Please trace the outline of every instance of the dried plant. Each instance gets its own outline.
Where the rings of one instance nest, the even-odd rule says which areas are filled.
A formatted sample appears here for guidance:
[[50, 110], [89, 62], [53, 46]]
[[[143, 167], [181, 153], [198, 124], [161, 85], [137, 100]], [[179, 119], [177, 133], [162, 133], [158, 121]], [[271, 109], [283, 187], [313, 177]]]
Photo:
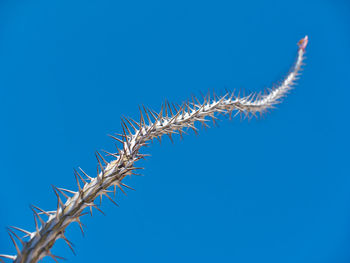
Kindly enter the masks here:
[[[72, 244], [65, 236], [66, 227], [73, 222], [78, 223], [82, 232], [84, 233], [80, 217], [88, 213], [84, 210], [94, 208], [102, 212], [95, 202], [97, 198], [105, 196], [112, 202], [117, 205], [110, 195], [118, 189], [124, 193], [123, 187], [131, 188], [122, 182], [127, 175], [137, 175], [136, 171], [143, 168], [134, 167], [135, 162], [147, 156], [140, 153], [140, 149], [156, 138], [160, 140], [163, 135], [167, 135], [172, 141], [172, 135], [178, 134], [182, 137], [184, 130], [190, 128], [197, 133], [196, 122], [200, 122], [203, 126], [207, 127], [208, 117], [216, 122], [218, 114], [233, 116], [239, 115], [250, 118], [264, 113], [279, 103], [281, 98], [285, 96], [292, 87], [300, 72], [308, 39], [307, 36], [298, 42], [299, 47], [296, 61], [287, 76], [278, 87], [261, 93], [253, 93], [247, 96], [242, 96], [229, 92], [221, 97], [206, 95], [201, 103], [196, 97], [192, 97], [192, 102], [186, 102], [181, 105], [171, 105], [167, 102], [164, 103], [159, 113], [144, 107], [140, 108], [140, 120], [136, 121], [129, 118], [122, 119], [122, 127], [123, 133], [112, 137], [122, 146], [114, 153], [105, 152], [112, 160], [108, 161], [97, 151], [98, 171], [96, 177], [91, 177], [81, 169], [74, 171], [78, 190], [74, 191], [53, 186], [53, 190], [57, 198], [57, 207], [55, 211], [45, 211], [37, 206], [31, 205], [35, 222], [35, 231], [29, 231], [14, 227], [7, 228], [9, 235], [16, 249], [17, 255], [0, 255], [0, 260], [4, 262], [1, 258], [12, 260], [16, 262], [36, 262], [47, 256], [56, 261], [62, 258], [51, 253], [51, 249], [58, 239], [63, 239], [74, 253]], [[24, 237], [20, 237], [18, 231], [24, 233]], [[21, 249], [16, 243], [21, 243]], [[44, 221], [43, 216], [48, 217]]]

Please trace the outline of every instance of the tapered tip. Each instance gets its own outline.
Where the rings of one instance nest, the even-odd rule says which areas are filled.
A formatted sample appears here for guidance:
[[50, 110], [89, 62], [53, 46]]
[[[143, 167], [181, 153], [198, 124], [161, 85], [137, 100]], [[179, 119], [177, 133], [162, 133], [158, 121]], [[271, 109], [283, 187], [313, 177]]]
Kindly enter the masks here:
[[298, 42], [299, 49], [303, 49], [301, 50], [305, 51], [305, 49], [308, 43], [308, 36], [306, 35], [305, 37]]

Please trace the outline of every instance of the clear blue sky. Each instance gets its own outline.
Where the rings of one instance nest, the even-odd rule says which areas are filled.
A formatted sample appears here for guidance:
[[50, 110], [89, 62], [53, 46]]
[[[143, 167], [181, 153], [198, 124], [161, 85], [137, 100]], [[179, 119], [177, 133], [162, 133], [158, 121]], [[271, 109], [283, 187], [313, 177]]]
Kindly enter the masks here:
[[76, 246], [77, 256], [60, 240], [52, 251], [72, 262], [270, 262], [321, 262], [344, 263], [350, 261], [350, 213], [349, 120], [348, 99], [350, 95], [350, 4], [346, 1], [148, 1], [43, 1], [2, 0], [0, 4], [0, 163], [1, 167], [0, 216], [0, 253], [15, 253], [4, 227], [13, 225], [34, 231], [34, 221], [28, 205], [33, 204], [48, 210], [55, 209], [56, 202], [50, 184], [75, 189], [73, 169], [80, 166], [91, 174], [95, 174], [96, 164], [94, 150], [113, 150], [113, 142], [106, 134], [121, 131], [120, 120], [121, 115], [138, 117], [138, 105], [144, 104], [158, 110], [165, 97], [174, 102], [180, 102], [201, 91], [240, 88], [257, 91], [275, 84], [284, 77], [295, 58], [297, 49], [296, 42], [307, 34], [310, 38], [305, 69], [297, 87], [280, 106], [263, 119], [244, 122], [223, 120], [219, 127], [204, 131], [197, 137], [192, 132], [182, 141], [177, 137], [173, 146], [167, 138], [161, 145], [155, 143], [143, 152], [153, 155], [141, 164], [146, 168], [144, 177], [133, 178], [127, 182], [137, 190], [128, 192], [127, 198], [118, 193], [119, 209], [106, 199], [101, 206], [107, 216], [96, 213], [83, 219], [86, 237], [82, 237], [76, 224], [68, 229], [67, 236]]

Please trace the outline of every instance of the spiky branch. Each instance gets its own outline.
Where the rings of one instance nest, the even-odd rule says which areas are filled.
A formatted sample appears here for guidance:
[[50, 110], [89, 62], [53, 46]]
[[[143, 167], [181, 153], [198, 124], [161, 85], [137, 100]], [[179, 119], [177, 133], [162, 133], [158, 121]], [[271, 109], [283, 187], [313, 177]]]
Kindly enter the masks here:
[[[227, 93], [221, 97], [206, 95], [201, 103], [195, 96], [189, 101], [177, 106], [168, 102], [164, 103], [159, 113], [144, 107], [140, 109], [140, 121], [126, 118], [122, 119], [122, 127], [123, 133], [111, 137], [119, 143], [121, 147], [114, 153], [105, 152], [114, 159], [108, 162], [100, 153], [96, 152], [98, 166], [97, 177], [91, 177], [80, 168], [74, 172], [78, 190], [74, 191], [52, 186], [54, 192], [57, 198], [57, 206], [55, 211], [46, 211], [36, 206], [31, 206], [35, 223], [35, 231], [32, 232], [15, 227], [8, 228], [8, 232], [17, 252], [17, 255], [0, 255], [0, 261], [4, 262], [1, 258], [12, 260], [16, 262], [36, 262], [49, 255], [55, 261], [62, 258], [51, 253], [51, 249], [56, 241], [62, 238], [74, 253], [72, 244], [65, 236], [66, 227], [73, 222], [78, 223], [83, 234], [83, 227], [80, 221], [80, 217], [88, 213], [83, 210], [90, 209], [91, 215], [93, 207], [103, 213], [95, 202], [98, 197], [106, 196], [110, 200], [117, 205], [109, 194], [115, 193], [117, 188], [124, 192], [124, 188], [131, 188], [122, 182], [126, 175], [136, 175], [136, 170], [143, 169], [134, 166], [136, 162], [146, 156], [140, 153], [140, 149], [156, 138], [160, 140], [163, 135], [168, 135], [172, 141], [172, 134], [183, 134], [188, 127], [198, 133], [195, 123], [199, 122], [207, 128], [207, 123], [211, 118], [215, 123], [217, 114], [227, 114], [232, 118], [232, 113], [247, 117], [256, 116], [258, 112], [262, 114], [280, 102], [281, 98], [285, 96], [292, 87], [300, 72], [308, 39], [306, 36], [298, 42], [299, 47], [297, 59], [290, 72], [279, 87], [269, 90], [265, 94], [253, 93], [247, 96], [241, 96], [234, 93]], [[25, 240], [20, 237], [15, 231], [23, 232]], [[21, 242], [21, 248], [16, 244]], [[45, 221], [42, 217], [47, 216]]]

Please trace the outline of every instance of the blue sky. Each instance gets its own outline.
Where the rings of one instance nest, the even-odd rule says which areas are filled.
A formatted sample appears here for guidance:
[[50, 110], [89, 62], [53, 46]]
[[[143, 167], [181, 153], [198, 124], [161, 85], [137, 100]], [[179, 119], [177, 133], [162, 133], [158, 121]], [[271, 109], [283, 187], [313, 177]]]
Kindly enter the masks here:
[[173, 145], [167, 138], [160, 146], [157, 142], [143, 152], [153, 155], [143, 163], [145, 177], [133, 178], [127, 182], [137, 191], [129, 191], [127, 197], [118, 194], [119, 209], [106, 200], [101, 204], [106, 216], [97, 213], [83, 219], [86, 236], [82, 237], [78, 227], [72, 224], [66, 235], [75, 244], [77, 257], [59, 240], [52, 251], [72, 262], [332, 262], [350, 262], [350, 175], [348, 165], [349, 129], [348, 104], [350, 76], [350, 5], [345, 1], [126, 1], [32, 1], [2, 0], [0, 4], [0, 163], [1, 167], [0, 216], [0, 253], [16, 253], [4, 228], [10, 224], [34, 231], [34, 224], [29, 205], [34, 204], [50, 211], [57, 205], [50, 184], [75, 189], [73, 169], [80, 166], [91, 174], [95, 174], [96, 164], [94, 152], [101, 149], [113, 151], [113, 141], [105, 135], [121, 131], [120, 116], [138, 117], [138, 105], [144, 104], [157, 110], [164, 99], [179, 103], [195, 94], [211, 89], [220, 92], [235, 88], [256, 91], [272, 86], [284, 77], [295, 58], [297, 49], [296, 42], [307, 34], [310, 38], [305, 69], [297, 87], [278, 108], [262, 119], [250, 121], [223, 120], [218, 128], [214, 127], [195, 136], [192, 132], [182, 140], [177, 137]]

